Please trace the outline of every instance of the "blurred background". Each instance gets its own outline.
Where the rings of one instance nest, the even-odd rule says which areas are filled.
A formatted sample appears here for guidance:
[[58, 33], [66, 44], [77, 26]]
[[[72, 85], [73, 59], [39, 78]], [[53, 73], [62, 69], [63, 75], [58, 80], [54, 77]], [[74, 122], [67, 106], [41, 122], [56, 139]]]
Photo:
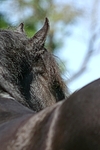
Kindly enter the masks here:
[[100, 61], [100, 20], [99, 16], [100, 12], [100, 0], [76, 0], [78, 1], [72, 0], [17, 0], [0, 0], [0, 28], [8, 28], [14, 26], [18, 26], [22, 22], [24, 22], [26, 32], [29, 37], [33, 36], [35, 32], [41, 28], [44, 22], [45, 17], [48, 17], [50, 22], [50, 29], [46, 43], [46, 48], [50, 51], [55, 55], [61, 69], [62, 75], [71, 93], [87, 84], [88, 83], [100, 77], [100, 71], [99, 67]]

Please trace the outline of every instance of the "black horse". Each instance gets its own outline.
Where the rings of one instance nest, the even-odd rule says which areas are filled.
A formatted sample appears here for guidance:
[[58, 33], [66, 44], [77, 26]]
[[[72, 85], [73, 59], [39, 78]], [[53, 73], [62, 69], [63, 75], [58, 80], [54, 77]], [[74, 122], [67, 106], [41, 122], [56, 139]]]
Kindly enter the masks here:
[[65, 99], [66, 95], [64, 83], [60, 75], [58, 67], [53, 56], [44, 48], [44, 44], [46, 37], [48, 29], [48, 21], [46, 18], [43, 28], [36, 33], [32, 38], [28, 39], [23, 30], [23, 23], [15, 31], [5, 30], [0, 30], [0, 150], [65, 150], [100, 150], [100, 120], [99, 122], [100, 114], [100, 79], [97, 80], [89, 84], [78, 91], [72, 94], [69, 98]]

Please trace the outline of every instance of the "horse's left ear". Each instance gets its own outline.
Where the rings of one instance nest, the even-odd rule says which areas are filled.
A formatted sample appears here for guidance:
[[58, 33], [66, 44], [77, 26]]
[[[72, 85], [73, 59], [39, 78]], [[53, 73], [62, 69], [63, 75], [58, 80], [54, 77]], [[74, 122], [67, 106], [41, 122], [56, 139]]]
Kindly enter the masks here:
[[24, 24], [22, 22], [16, 29], [16, 31], [20, 33], [24, 33]]
[[49, 28], [49, 21], [47, 17], [45, 20], [45, 22], [42, 28], [30, 39], [31, 41], [32, 42], [40, 47], [44, 44], [46, 39]]

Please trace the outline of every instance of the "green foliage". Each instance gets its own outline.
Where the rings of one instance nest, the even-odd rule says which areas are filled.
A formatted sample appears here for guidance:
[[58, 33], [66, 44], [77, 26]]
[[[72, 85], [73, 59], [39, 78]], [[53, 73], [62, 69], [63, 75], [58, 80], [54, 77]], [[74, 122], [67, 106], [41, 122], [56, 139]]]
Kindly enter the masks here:
[[4, 16], [3, 14], [0, 14], [0, 28], [7, 28], [10, 24], [9, 23], [5, 21]]

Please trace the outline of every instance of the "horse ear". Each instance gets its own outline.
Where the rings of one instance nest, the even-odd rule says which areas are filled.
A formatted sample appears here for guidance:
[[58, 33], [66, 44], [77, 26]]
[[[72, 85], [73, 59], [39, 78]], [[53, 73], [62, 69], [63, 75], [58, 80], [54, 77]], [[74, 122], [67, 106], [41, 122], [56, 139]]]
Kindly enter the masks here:
[[20, 33], [24, 33], [24, 24], [22, 23], [17, 27], [16, 31]]
[[31, 38], [31, 42], [33, 42], [33, 43], [38, 45], [40, 47], [44, 44], [46, 39], [49, 28], [49, 21], [47, 17], [45, 20], [45, 22], [42, 28]]

